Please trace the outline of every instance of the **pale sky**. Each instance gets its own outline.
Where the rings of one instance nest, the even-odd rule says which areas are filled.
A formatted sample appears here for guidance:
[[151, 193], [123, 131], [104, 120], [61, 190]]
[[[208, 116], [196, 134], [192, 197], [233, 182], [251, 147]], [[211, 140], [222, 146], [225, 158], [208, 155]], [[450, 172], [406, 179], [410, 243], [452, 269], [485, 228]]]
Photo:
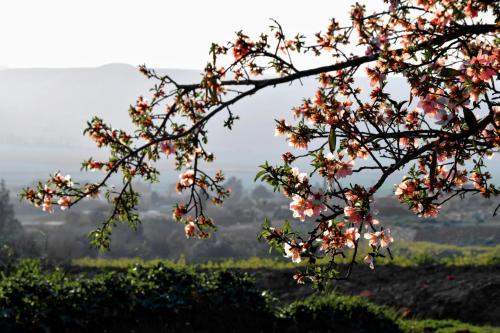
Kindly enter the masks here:
[[[152, 67], [202, 69], [208, 60], [208, 50], [212, 41], [221, 43], [233, 39], [234, 32], [241, 29], [253, 36], [268, 30], [269, 18], [277, 19], [291, 36], [298, 32], [310, 35], [320, 30], [325, 30], [332, 15], [341, 20], [346, 20], [350, 6], [355, 1], [345, 0], [274, 1], [266, 0], [238, 1], [222, 0], [205, 1], [116, 0], [0, 0], [0, 38], [1, 44], [0, 65], [11, 68], [28, 67], [94, 67], [109, 63], [146, 64]], [[358, 1], [367, 4], [369, 13], [381, 6], [382, 0]], [[310, 65], [305, 62], [297, 65]]]

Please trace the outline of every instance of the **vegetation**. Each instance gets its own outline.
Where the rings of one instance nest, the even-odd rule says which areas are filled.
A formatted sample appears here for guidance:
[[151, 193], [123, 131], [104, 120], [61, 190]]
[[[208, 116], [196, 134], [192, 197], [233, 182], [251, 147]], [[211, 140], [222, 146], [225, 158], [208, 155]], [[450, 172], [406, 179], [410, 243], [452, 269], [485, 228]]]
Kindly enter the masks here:
[[32, 255], [36, 253], [35, 246], [31, 238], [27, 237], [21, 224], [16, 218], [13, 206], [10, 201], [10, 191], [6, 188], [4, 180], [0, 180], [0, 263], [12, 260], [21, 255]]
[[166, 267], [160, 263], [150, 268], [135, 266], [124, 272], [110, 272], [90, 278], [79, 276], [69, 276], [59, 269], [44, 273], [37, 261], [28, 260], [22, 262], [9, 273], [4, 273], [0, 282], [0, 327], [2, 332], [26, 332], [61, 331], [103, 331], [107, 329], [118, 332], [126, 330], [130, 332], [131, 327], [140, 328], [145, 332], [166, 331], [199, 331], [207, 327], [220, 329], [226, 331], [241, 327], [251, 330], [259, 322], [266, 322], [273, 318], [265, 299], [253, 286], [249, 279], [244, 276], [239, 277], [223, 272], [203, 273], [186, 270], [174, 270]]
[[[388, 257], [382, 258], [378, 258], [376, 263], [379, 265], [394, 265], [406, 267], [410, 266], [427, 265], [466, 266], [477, 266], [500, 265], [500, 245], [492, 247], [480, 246], [459, 247], [459, 246], [439, 244], [423, 242], [406, 242], [393, 246], [393, 260]], [[297, 268], [297, 265], [281, 258], [269, 258], [251, 257], [253, 258], [237, 260], [233, 259], [228, 259], [220, 261], [210, 261], [190, 264], [202, 269], [290, 269]], [[169, 260], [161, 259], [145, 260], [138, 258], [105, 259], [101, 258], [83, 258], [73, 260], [71, 265], [82, 267], [105, 268], [118, 268], [125, 269], [137, 264], [150, 267], [161, 263], [167, 267], [174, 268], [184, 268], [190, 265], [182, 258], [178, 260]]]
[[431, 332], [441, 333], [450, 332], [492, 332], [500, 332], [500, 328], [486, 327], [479, 327], [451, 320], [410, 320], [404, 319], [395, 311], [387, 307], [375, 305], [360, 297], [339, 295], [334, 293], [319, 295], [314, 295], [302, 301], [297, 301], [282, 310], [281, 315], [289, 319], [303, 332], [406, 332], [410, 333]]
[[38, 261], [25, 260], [3, 273], [0, 283], [0, 326], [2, 332], [95, 331], [119, 332], [124, 330], [142, 332], [169, 332], [174, 331], [193, 332], [232, 331], [247, 332], [278, 332], [298, 329], [302, 332], [456, 332], [460, 330], [471, 332], [500, 332], [495, 328], [475, 326], [454, 321], [430, 320], [407, 320], [390, 308], [374, 305], [359, 297], [342, 296], [332, 293], [319, 294], [283, 307], [274, 302], [268, 293], [262, 293], [256, 289], [249, 277], [219, 270], [197, 271], [191, 268], [171, 268], [159, 262], [149, 267], [135, 265], [124, 270], [101, 273], [91, 277], [72, 275], [61, 269], [44, 270]]

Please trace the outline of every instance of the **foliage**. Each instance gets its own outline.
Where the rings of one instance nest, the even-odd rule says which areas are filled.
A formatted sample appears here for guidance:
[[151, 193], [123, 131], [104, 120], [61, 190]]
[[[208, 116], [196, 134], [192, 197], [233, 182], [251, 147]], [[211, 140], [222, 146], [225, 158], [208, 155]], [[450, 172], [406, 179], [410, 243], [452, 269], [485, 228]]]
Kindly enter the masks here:
[[313, 295], [302, 301], [297, 301], [281, 310], [280, 315], [285, 318], [289, 318], [301, 331], [308, 332], [380, 332], [431, 333], [455, 333], [462, 332], [489, 333], [500, 332], [500, 328], [488, 327], [480, 327], [451, 320], [410, 320], [401, 318], [397, 312], [390, 308], [383, 306], [375, 305], [360, 297], [339, 295], [334, 293], [327, 293], [318, 295]]
[[384, 332], [390, 333], [397, 332], [401, 332], [398, 323], [398, 317], [396, 313], [380, 306], [373, 305], [358, 297], [341, 296], [330, 292], [330, 294], [316, 295], [305, 300], [295, 302], [288, 307], [282, 310], [281, 315], [286, 318], [290, 318], [299, 331], [312, 332]]
[[0, 265], [4, 264], [8, 264], [17, 257], [21, 255], [27, 255], [34, 254], [36, 251], [33, 241], [25, 235], [22, 225], [16, 218], [13, 206], [10, 200], [10, 191], [6, 188], [4, 180], [0, 180]]
[[19, 221], [16, 219], [14, 211], [13, 206], [10, 202], [10, 193], [7, 189], [3, 180], [1, 180], [0, 185], [0, 246], [1, 246], [9, 242], [10, 239], [14, 239], [19, 237], [19, 234], [22, 234], [22, 227]]
[[24, 261], [10, 274], [3, 274], [0, 284], [0, 327], [3, 332], [42, 332], [48, 329], [52, 331], [102, 331], [106, 329], [117, 332], [124, 329], [129, 331], [131, 326], [151, 331], [204, 331], [208, 327], [225, 331], [239, 327], [251, 329], [260, 322], [265, 322], [272, 318], [265, 299], [253, 286], [248, 277], [242, 276], [238, 277], [224, 272], [203, 273], [186, 270], [175, 270], [166, 267], [161, 263], [149, 268], [138, 266], [131, 267], [125, 273], [111, 272], [97, 275], [91, 278], [69, 276], [59, 269], [49, 272], [43, 272], [37, 261]]
[[[477, 266], [500, 265], [500, 245], [492, 247], [482, 246], [476, 246], [462, 247], [456, 246], [422, 242], [410, 242], [408, 243], [399, 243], [393, 247], [394, 253], [394, 259], [386, 258], [381, 258], [377, 259], [377, 264], [382, 265], [395, 265], [405, 267], [424, 265], [469, 266]], [[297, 265], [280, 258], [268, 258], [250, 257], [252, 258], [238, 260], [232, 259], [228, 259], [221, 261], [210, 261], [198, 263], [192, 263], [188, 264], [184, 259], [176, 260], [157, 259], [149, 260], [145, 260], [138, 258], [105, 259], [103, 258], [86, 258], [76, 259], [72, 261], [72, 265], [80, 267], [126, 269], [136, 264], [143, 265], [149, 267], [161, 263], [170, 268], [183, 268], [191, 266], [201, 269], [240, 269], [244, 270], [257, 269], [292, 269], [297, 268]], [[325, 260], [319, 263], [326, 264]], [[298, 265], [304, 266], [305, 262]], [[343, 263], [347, 263], [346, 259]]]
[[304, 332], [457, 332], [461, 329], [479, 333], [498, 332], [498, 329], [474, 326], [454, 321], [430, 320], [404, 320], [392, 309], [372, 304], [359, 297], [343, 296], [331, 293], [317, 294], [305, 299], [277, 309], [268, 293], [259, 292], [248, 277], [218, 270], [200, 271], [184, 268], [169, 268], [160, 263], [147, 267], [137, 265], [121, 271], [111, 271], [90, 277], [69, 274], [60, 268], [44, 270], [38, 261], [26, 260], [21, 262], [11, 272], [3, 272], [0, 282], [0, 331], [5, 332], [83, 332], [96, 331], [119, 332], [127, 331], [146, 332], [236, 332], [279, 332], [299, 329]]
[[400, 321], [400, 326], [404, 332], [411, 333], [429, 332], [438, 333], [458, 333], [462, 332], [475, 333], [496, 333], [500, 332], [500, 328], [492, 327], [479, 327], [467, 324], [452, 320], [406, 320], [404, 321]]

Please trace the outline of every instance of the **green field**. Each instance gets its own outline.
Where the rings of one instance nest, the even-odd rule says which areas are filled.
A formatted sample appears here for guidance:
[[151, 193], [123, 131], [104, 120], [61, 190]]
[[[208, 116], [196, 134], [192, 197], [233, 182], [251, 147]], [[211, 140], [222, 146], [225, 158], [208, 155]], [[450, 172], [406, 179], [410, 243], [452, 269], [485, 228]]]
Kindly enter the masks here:
[[[423, 265], [468, 266], [500, 265], [500, 245], [492, 247], [484, 246], [475, 246], [463, 247], [423, 242], [397, 243], [392, 249], [394, 256], [393, 260], [387, 257], [377, 259], [377, 265], [395, 265], [403, 267], [409, 267]], [[173, 260], [158, 259], [146, 260], [138, 258], [105, 259], [101, 258], [85, 258], [73, 260], [71, 264], [78, 267], [99, 268], [119, 268], [124, 269], [130, 267], [135, 264], [139, 264], [145, 266], [153, 266], [161, 262], [165, 266], [173, 268], [183, 268], [189, 266], [205, 269], [291, 269], [304, 264], [297, 265], [282, 257], [266, 258], [251, 257], [253, 258], [239, 260], [229, 259], [218, 261], [211, 261], [199, 263], [187, 263], [185, 259]]]

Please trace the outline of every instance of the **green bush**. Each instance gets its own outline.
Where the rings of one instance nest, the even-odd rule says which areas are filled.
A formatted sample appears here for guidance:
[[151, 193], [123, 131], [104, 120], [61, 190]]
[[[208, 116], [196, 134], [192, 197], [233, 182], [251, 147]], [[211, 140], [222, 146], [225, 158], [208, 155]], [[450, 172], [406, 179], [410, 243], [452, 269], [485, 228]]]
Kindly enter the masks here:
[[418, 320], [404, 320], [392, 309], [372, 304], [360, 297], [344, 296], [332, 293], [317, 294], [282, 308], [273, 307], [270, 297], [258, 291], [249, 277], [218, 270], [197, 271], [192, 268], [177, 268], [167, 267], [160, 262], [148, 267], [135, 265], [126, 270], [112, 271], [89, 277], [81, 275], [71, 275], [60, 269], [43, 270], [38, 261], [27, 260], [20, 263], [10, 271], [1, 273], [0, 288], [0, 332], [211, 332], [379, 332], [390, 333], [394, 332], [413, 333], [434, 332], [439, 333], [462, 332], [491, 333], [500, 331], [494, 328], [474, 326], [454, 321]]
[[408, 333], [479, 333], [500, 333], [500, 328], [483, 326], [484, 327], [480, 327], [468, 324], [453, 320], [403, 320], [399, 324], [403, 332]]
[[367, 332], [375, 333], [379, 332], [390, 333], [401, 332], [398, 322], [397, 314], [389, 309], [381, 306], [374, 305], [359, 297], [342, 296], [334, 293], [315, 295], [304, 300], [295, 302], [288, 307], [282, 310], [281, 316], [287, 319], [287, 325], [295, 326], [299, 332], [348, 332], [359, 333]]
[[136, 266], [123, 273], [112, 272], [98, 275], [90, 279], [82, 277], [70, 277], [60, 270], [43, 273], [37, 261], [24, 261], [9, 275], [3, 274], [0, 284], [0, 332], [57, 332], [65, 330], [72, 332], [95, 332], [99, 331], [118, 332], [127, 332], [134, 328], [147, 332], [172, 331], [197, 332], [214, 329], [229, 331], [240, 328], [257, 332], [261, 330], [263, 323], [273, 322], [273, 315], [266, 300], [256, 289], [248, 277], [235, 275], [224, 272], [203, 273], [186, 270], [176, 270], [166, 267], [160, 263], [153, 267], [148, 268]]
[[282, 319], [281, 328], [285, 331], [289, 331], [293, 326], [299, 332], [338, 332], [342, 333], [346, 332], [395, 333], [500, 333], [500, 328], [476, 326], [453, 320], [410, 320], [401, 318], [397, 312], [390, 308], [373, 304], [361, 297], [340, 295], [333, 293], [326, 293], [311, 296], [304, 300], [295, 302], [281, 310], [280, 315]]

